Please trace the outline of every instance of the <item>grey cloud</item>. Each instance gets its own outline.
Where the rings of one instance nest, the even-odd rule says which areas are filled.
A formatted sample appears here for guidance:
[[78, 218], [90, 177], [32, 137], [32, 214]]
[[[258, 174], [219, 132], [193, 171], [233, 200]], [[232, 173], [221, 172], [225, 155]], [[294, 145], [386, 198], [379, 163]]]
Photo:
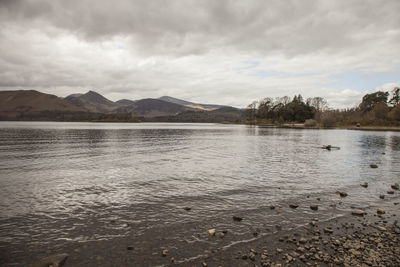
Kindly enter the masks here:
[[[35, 88], [63, 95], [87, 88], [96, 90], [112, 98], [122, 97], [127, 98], [152, 97], [168, 94], [199, 102], [218, 102], [243, 106], [248, 102], [265, 96], [292, 95], [296, 93], [323, 95], [337, 102], [337, 106], [353, 102], [360, 96], [352, 91], [341, 91], [334, 88], [322, 88], [328, 73], [337, 73], [350, 70], [387, 71], [398, 71], [400, 48], [400, 15], [400, 0], [352, 0], [330, 1], [302, 0], [239, 1], [191, 0], [173, 1], [126, 0], [116, 1], [84, 0], [0, 0], [0, 88]], [[282, 72], [296, 75], [277, 78], [252, 77], [237, 74], [236, 70], [249, 60], [262, 62], [253, 70]], [[295, 76], [303, 72], [314, 72], [317, 74], [306, 77]]]
[[[28, 24], [35, 22], [47, 23], [90, 40], [96, 40], [116, 35], [130, 36], [135, 47], [149, 53], [164, 53], [179, 54], [204, 53], [214, 48], [227, 46], [242, 50], [250, 50], [261, 54], [275, 50], [291, 56], [301, 53], [312, 53], [319, 49], [329, 49], [333, 52], [338, 52], [342, 47], [356, 46], [368, 39], [371, 31], [381, 37], [389, 30], [397, 30], [400, 26], [400, 18], [395, 10], [400, 10], [400, 2], [396, 0], [390, 1], [363, 0], [343, 1], [312, 1], [308, 0], [298, 1], [173, 1], [105, 1], [91, 0], [47, 1], [43, 0], [33, 1], [2, 1], [1, 13], [5, 20]], [[364, 38], [354, 38], [364, 32]]]

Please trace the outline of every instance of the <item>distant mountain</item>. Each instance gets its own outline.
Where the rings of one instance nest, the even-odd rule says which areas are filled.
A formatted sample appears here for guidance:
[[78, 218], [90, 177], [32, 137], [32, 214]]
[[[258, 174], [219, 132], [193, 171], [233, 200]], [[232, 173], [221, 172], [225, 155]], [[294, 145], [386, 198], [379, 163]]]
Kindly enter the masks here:
[[73, 94], [63, 98], [52, 95], [30, 90], [21, 90], [19, 91], [0, 91], [0, 120], [32, 120], [81, 121], [117, 121], [136, 122], [140, 120], [144, 121], [187, 122], [236, 122], [242, 120], [244, 117], [243, 111], [232, 107], [217, 105], [199, 104], [167, 96], [162, 97], [158, 99], [146, 98], [148, 99], [134, 100], [122, 99], [116, 102], [110, 100], [95, 92], [91, 91], [84, 94]]
[[134, 104], [136, 102], [138, 101], [135, 101], [126, 99], [122, 99], [115, 102], [118, 103], [122, 105], [127, 106]]
[[89, 91], [84, 94], [73, 94], [66, 97], [65, 100], [69, 102], [90, 112], [97, 113], [109, 113], [123, 105], [112, 101], [97, 93], [93, 91]]
[[163, 96], [157, 99], [159, 99], [168, 102], [196, 109], [205, 110], [212, 110], [221, 108], [226, 106], [221, 105], [207, 104], [203, 104], [195, 103], [183, 100], [168, 96]]
[[69, 113], [74, 112], [83, 112], [84, 109], [73, 104], [65, 100], [54, 95], [42, 93], [34, 90], [19, 90], [17, 91], [0, 91], [0, 118], [5, 119], [17, 118], [23, 116], [36, 116], [45, 112]]
[[224, 107], [210, 111], [201, 111], [189, 110], [178, 114], [174, 116], [165, 116], [150, 118], [146, 119], [149, 121], [172, 122], [198, 122], [205, 123], [203, 122], [214, 123], [236, 123], [241, 121], [245, 119], [245, 114], [243, 110], [231, 107]]
[[195, 109], [177, 104], [168, 102], [158, 99], [153, 99], [149, 98], [147, 99], [143, 99], [136, 101], [132, 104], [128, 106], [121, 107], [116, 110], [116, 112], [123, 113], [130, 113], [135, 116], [140, 117], [147, 117], [170, 116], [174, 116], [182, 112], [190, 110], [195, 110]]

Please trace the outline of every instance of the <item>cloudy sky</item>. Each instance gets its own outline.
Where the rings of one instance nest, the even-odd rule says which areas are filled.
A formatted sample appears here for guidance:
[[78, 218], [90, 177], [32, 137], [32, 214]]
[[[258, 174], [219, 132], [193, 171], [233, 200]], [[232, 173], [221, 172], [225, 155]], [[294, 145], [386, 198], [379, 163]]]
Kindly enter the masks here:
[[357, 104], [365, 93], [383, 89], [387, 90], [400, 85], [400, 0], [339, 0], [335, 1], [313, 0], [264, 0], [252, 1], [196, 0], [153, 0], [0, 0], [0, 90], [33, 89], [62, 96], [72, 93], [94, 90], [113, 100], [124, 98], [135, 99], [168, 95], [196, 102], [226, 104], [243, 107], [255, 100], [265, 97], [301, 94], [305, 97], [321, 96], [326, 98], [331, 107], [349, 107]]

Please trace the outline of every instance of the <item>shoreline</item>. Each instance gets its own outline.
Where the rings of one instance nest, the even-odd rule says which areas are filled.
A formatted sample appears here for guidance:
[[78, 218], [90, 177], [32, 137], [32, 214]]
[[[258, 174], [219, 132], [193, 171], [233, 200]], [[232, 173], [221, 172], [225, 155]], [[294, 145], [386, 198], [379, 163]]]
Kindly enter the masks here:
[[[365, 262], [364, 258], [373, 263], [381, 263], [387, 266], [400, 266], [400, 229], [397, 221], [400, 215], [400, 198], [398, 189], [392, 194], [386, 193], [384, 199], [378, 198], [365, 208], [357, 205], [349, 208], [354, 209], [363, 209], [365, 216], [352, 215], [352, 210], [331, 213], [337, 215], [329, 219], [323, 219], [326, 214], [325, 207], [321, 206], [313, 211], [310, 205], [317, 194], [298, 202], [299, 208], [290, 208], [290, 202], [267, 208], [274, 212], [291, 211], [295, 221], [298, 221], [305, 209], [310, 211], [308, 219], [298, 226], [286, 229], [284, 225], [278, 224], [272, 228], [264, 229], [258, 228], [244, 216], [243, 221], [229, 218], [230, 223], [249, 227], [247, 233], [238, 237], [236, 233], [222, 224], [208, 225], [201, 222], [192, 222], [187, 224], [171, 225], [161, 229], [154, 228], [148, 233], [132, 229], [125, 234], [112, 239], [79, 241], [75, 240], [60, 240], [53, 245], [37, 243], [35, 247], [20, 247], [13, 248], [23, 252], [24, 260], [17, 255], [7, 254], [1, 256], [3, 266], [14, 266], [17, 261], [23, 266], [31, 264], [36, 267], [48, 267], [40, 262], [67, 254], [68, 256], [64, 266], [221, 266], [261, 266], [265, 267], [292, 266], [305, 266], [309, 264], [321, 266], [356, 266]], [[345, 199], [332, 199], [331, 208], [342, 203]], [[205, 231], [214, 225], [216, 231], [215, 235], [210, 235]], [[376, 250], [382, 253], [371, 258], [365, 251], [371, 252]], [[377, 214], [377, 208], [383, 209], [384, 214]], [[393, 251], [387, 251], [389, 242]], [[110, 222], [115, 225], [120, 222]], [[176, 235], [178, 239], [170, 238]]]
[[[364, 209], [365, 215], [354, 215], [350, 212], [343, 216], [320, 222], [317, 217], [313, 219], [306, 225], [290, 230], [282, 230], [275, 233], [258, 238], [250, 242], [237, 244], [225, 249], [211, 252], [203, 258], [190, 261], [191, 266], [258, 266], [267, 267], [290, 266], [390, 266], [400, 266], [400, 225], [398, 221], [400, 211], [398, 199], [386, 203], [385, 209], [373, 207]], [[189, 266], [186, 262], [177, 266]], [[384, 214], [380, 214], [383, 210]]]
[[337, 129], [346, 130], [370, 131], [392, 131], [396, 132], [400, 131], [400, 126], [363, 126], [359, 127], [351, 126], [345, 126], [323, 127], [307, 127], [303, 125], [305, 124], [285, 124], [281, 125], [265, 124], [250, 124], [244, 123], [244, 125], [259, 126], [269, 128], [273, 128], [292, 129], [296, 129], [317, 130], [333, 130]]

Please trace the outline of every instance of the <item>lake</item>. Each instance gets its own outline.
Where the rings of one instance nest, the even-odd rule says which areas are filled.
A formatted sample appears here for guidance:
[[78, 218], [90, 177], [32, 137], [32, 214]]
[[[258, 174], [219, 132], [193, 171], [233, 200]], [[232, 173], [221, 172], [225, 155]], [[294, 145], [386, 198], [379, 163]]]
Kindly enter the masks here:
[[[209, 228], [227, 229], [234, 236], [223, 245], [250, 239], [250, 233], [268, 234], [278, 227], [291, 228], [304, 224], [313, 215], [309, 204], [319, 204], [319, 219], [324, 220], [341, 215], [353, 206], [362, 207], [373, 205], [392, 183], [400, 181], [400, 132], [288, 129], [238, 125], [204, 124], [142, 123], [135, 124], [121, 123], [8, 122], [0, 122], [0, 250], [9, 257], [0, 264], [22, 263], [30, 257], [23, 257], [23, 249], [38, 250], [61, 243], [114, 240], [133, 233], [140, 237], [133, 244], [148, 242], [148, 247], [160, 246], [161, 241], [152, 237], [157, 233], [183, 247], [187, 244], [205, 243], [198, 237]], [[327, 151], [319, 147], [329, 144], [339, 146], [339, 150]], [[337, 190], [347, 192], [349, 197], [342, 199], [336, 194]], [[244, 217], [242, 223], [232, 222], [232, 215]], [[295, 210], [288, 208], [288, 203], [299, 203], [299, 208]], [[369, 182], [368, 188], [359, 187], [361, 182]], [[370, 163], [377, 163], [378, 169], [369, 168]], [[194, 249], [191, 257], [195, 257], [201, 252]], [[189, 212], [183, 207], [192, 207]]]

